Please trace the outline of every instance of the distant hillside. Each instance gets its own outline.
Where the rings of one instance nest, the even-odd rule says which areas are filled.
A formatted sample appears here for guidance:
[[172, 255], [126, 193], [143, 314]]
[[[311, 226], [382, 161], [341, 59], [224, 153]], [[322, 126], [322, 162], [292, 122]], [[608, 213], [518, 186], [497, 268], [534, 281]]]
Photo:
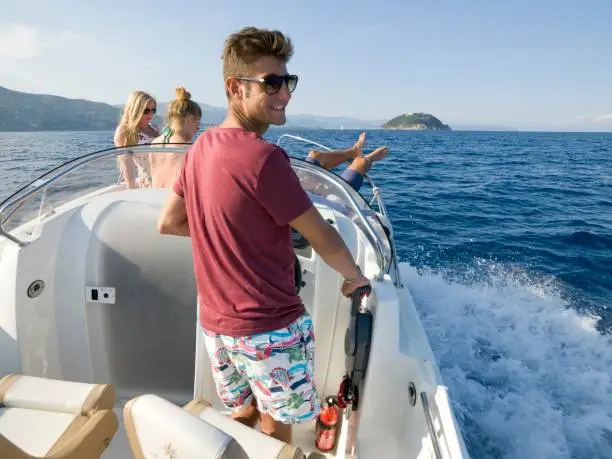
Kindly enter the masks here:
[[288, 115], [286, 127], [298, 127], [320, 129], [379, 129], [384, 120], [366, 120], [347, 117], [315, 116], [313, 115], [299, 114], [297, 115]]
[[79, 99], [70, 99], [58, 96], [33, 94], [15, 91], [0, 86], [0, 131], [32, 131], [55, 130], [111, 130], [115, 128], [120, 115], [119, 110], [111, 105]]
[[431, 114], [423, 113], [408, 113], [406, 114], [400, 115], [390, 120], [382, 125], [383, 129], [419, 130], [451, 131], [451, 129], [448, 125], [444, 124], [437, 118]]
[[[45, 131], [66, 130], [81, 131], [114, 130], [121, 115], [122, 105], [112, 105], [80, 99], [71, 99], [58, 96], [26, 93], [12, 90], [0, 86], [0, 131]], [[384, 120], [366, 120], [348, 117], [331, 117], [299, 114], [288, 116], [284, 128], [296, 129], [300, 128], [311, 129], [379, 129]], [[220, 123], [226, 115], [226, 108], [199, 103], [203, 112], [202, 125], [215, 125]], [[154, 123], [162, 124], [167, 110], [167, 102], [160, 102]]]
[[[202, 124], [209, 125], [215, 125], [222, 122], [226, 115], [226, 109], [209, 105], [199, 102], [197, 102], [202, 110]], [[156, 117], [153, 123], [163, 124], [168, 108], [168, 102], [158, 101]], [[121, 111], [124, 105], [116, 105]]]
[[[288, 128], [328, 129], [375, 129], [379, 128], [383, 121], [379, 120], [365, 120], [347, 117], [337, 117], [319, 116], [304, 114], [288, 115], [287, 122], [283, 127]], [[224, 108], [213, 106], [198, 102], [203, 111], [202, 124], [219, 124], [225, 118], [227, 110]], [[167, 112], [168, 102], [158, 102], [158, 108], [157, 115], [163, 118]]]

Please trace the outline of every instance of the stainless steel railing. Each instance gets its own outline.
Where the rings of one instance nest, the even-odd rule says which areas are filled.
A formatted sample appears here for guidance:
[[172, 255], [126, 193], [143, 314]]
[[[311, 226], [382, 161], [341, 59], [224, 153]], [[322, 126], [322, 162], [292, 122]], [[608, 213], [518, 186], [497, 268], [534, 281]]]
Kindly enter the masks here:
[[427, 395], [425, 391], [420, 392], [421, 401], [423, 406], [426, 422], [434, 451], [436, 459], [443, 459], [441, 450], [438, 439], [433, 422], [431, 411]]

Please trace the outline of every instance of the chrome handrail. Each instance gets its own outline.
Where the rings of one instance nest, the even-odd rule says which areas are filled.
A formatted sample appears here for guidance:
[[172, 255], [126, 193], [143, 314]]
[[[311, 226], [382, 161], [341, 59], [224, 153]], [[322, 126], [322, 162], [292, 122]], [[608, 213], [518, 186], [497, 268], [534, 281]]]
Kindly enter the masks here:
[[280, 142], [282, 138], [287, 137], [317, 146], [322, 149], [326, 151], [332, 152], [333, 150], [331, 148], [317, 142], [298, 136], [290, 134], [284, 134], [279, 137], [277, 141], [277, 145], [280, 145]]
[[427, 395], [425, 391], [422, 391], [420, 394], [421, 399], [428, 429], [431, 439], [436, 459], [443, 459], [438, 439], [433, 422], [429, 403]]
[[[385, 218], [388, 218], [386, 208], [380, 196], [380, 190], [369, 176], [365, 174], [364, 180], [369, 183], [372, 188], [374, 197], [370, 203], [370, 206], [375, 199], [380, 212]], [[305, 143], [314, 145], [328, 152], [332, 152], [334, 150], [327, 146], [309, 139], [299, 136], [291, 134], [282, 134], [277, 141], [277, 145], [281, 146], [280, 145], [281, 140], [285, 137], [291, 138]]]

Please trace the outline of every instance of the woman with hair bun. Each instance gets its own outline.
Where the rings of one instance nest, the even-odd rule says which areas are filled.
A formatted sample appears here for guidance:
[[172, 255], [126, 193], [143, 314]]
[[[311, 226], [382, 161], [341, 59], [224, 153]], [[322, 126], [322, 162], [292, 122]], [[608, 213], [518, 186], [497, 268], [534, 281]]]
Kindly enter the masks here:
[[[166, 126], [162, 131], [161, 135], [153, 140], [152, 144], [175, 144], [190, 143], [192, 139], [199, 130], [202, 113], [201, 109], [197, 103], [191, 100], [191, 94], [183, 87], [177, 87], [176, 92], [176, 98], [168, 106], [168, 112], [166, 116]], [[165, 188], [173, 186], [180, 173], [184, 159], [184, 154], [172, 153], [151, 153], [150, 158], [152, 177], [152, 187], [157, 188]]]

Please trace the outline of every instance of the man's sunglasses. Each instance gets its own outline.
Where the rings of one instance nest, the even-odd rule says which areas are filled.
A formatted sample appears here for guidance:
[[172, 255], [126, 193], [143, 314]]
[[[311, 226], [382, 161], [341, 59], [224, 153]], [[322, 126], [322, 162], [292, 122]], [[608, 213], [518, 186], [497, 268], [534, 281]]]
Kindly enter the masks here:
[[272, 95], [278, 93], [282, 87], [284, 82], [291, 94], [296, 88], [298, 81], [298, 75], [286, 75], [268, 74], [262, 77], [235, 77], [239, 80], [258, 82], [263, 85], [267, 94]]
[[156, 108], [151, 108], [153, 109], [146, 108], [143, 113], [145, 115], [152, 113], [155, 114], [156, 112]]

